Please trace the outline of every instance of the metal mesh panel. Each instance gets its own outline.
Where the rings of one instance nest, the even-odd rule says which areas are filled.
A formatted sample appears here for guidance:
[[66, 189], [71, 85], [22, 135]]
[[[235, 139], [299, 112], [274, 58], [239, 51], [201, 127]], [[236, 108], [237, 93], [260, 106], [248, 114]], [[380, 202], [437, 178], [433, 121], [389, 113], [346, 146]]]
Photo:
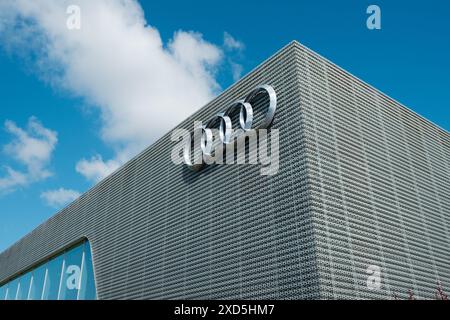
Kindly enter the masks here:
[[[321, 298], [408, 298], [410, 289], [416, 298], [434, 299], [439, 281], [448, 293], [450, 286], [450, 259], [448, 226], [450, 211], [450, 198], [448, 138], [449, 134], [305, 48], [298, 53], [302, 108], [305, 119], [308, 150], [311, 158], [311, 174], [313, 195], [314, 229], [317, 234], [317, 262], [320, 273]], [[374, 264], [381, 268], [382, 284], [380, 290], [370, 290], [367, 286], [367, 267]]]
[[[225, 109], [233, 102], [249, 93], [253, 88], [262, 83], [270, 84], [275, 88], [278, 98], [278, 110], [272, 127], [280, 130], [281, 144], [288, 146], [280, 151], [281, 167], [279, 174], [273, 177], [260, 175], [260, 165], [211, 166], [198, 173], [191, 172], [183, 166], [175, 166], [170, 159], [172, 143], [168, 134], [62, 211], [0, 255], [0, 279], [4, 280], [49, 255], [60, 247], [83, 235], [89, 239], [92, 247], [98, 294], [99, 299], [203, 298], [318, 298], [317, 279], [315, 269], [312, 231], [307, 199], [306, 172], [301, 165], [305, 156], [300, 122], [298, 86], [295, 65], [295, 47], [290, 45], [178, 126], [192, 130], [194, 120], [206, 121], [214, 114]], [[265, 100], [264, 95], [256, 100]]]

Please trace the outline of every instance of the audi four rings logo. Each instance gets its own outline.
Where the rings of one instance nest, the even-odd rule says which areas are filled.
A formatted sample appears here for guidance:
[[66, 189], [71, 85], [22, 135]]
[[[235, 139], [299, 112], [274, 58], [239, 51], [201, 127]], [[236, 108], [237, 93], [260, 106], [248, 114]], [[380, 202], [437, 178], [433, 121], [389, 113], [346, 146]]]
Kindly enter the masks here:
[[[256, 87], [243, 99], [234, 102], [224, 111], [213, 116], [204, 125], [200, 122], [194, 123], [194, 132], [181, 129], [172, 133], [172, 141], [178, 141], [181, 137], [182, 143], [175, 146], [171, 156], [175, 164], [183, 163], [194, 171], [199, 171], [203, 166], [204, 162], [209, 164], [214, 163], [222, 164], [223, 158], [223, 149], [227, 150], [227, 164], [234, 164], [234, 160], [228, 162], [229, 152], [234, 153], [234, 142], [237, 141], [238, 151], [238, 164], [245, 163], [245, 145], [242, 149], [242, 145], [247, 137], [255, 139], [249, 145], [249, 152], [253, 157], [257, 152], [254, 148], [258, 149], [256, 138], [259, 142], [259, 160], [262, 165], [276, 165], [267, 172], [276, 172], [278, 167], [278, 129], [271, 130], [271, 145], [272, 157], [267, 156], [267, 129], [272, 124], [277, 107], [277, 95], [272, 86], [264, 84]], [[269, 102], [264, 106], [265, 112], [262, 116], [255, 116], [254, 104], [262, 102], [256, 98], [262, 98], [263, 95]], [[256, 164], [257, 160], [253, 159], [248, 162]], [[192, 141], [194, 141], [194, 152], [192, 152]], [[221, 153], [221, 157], [217, 157], [217, 153]], [[182, 154], [182, 160], [177, 156]], [[258, 124], [255, 123], [258, 118]]]

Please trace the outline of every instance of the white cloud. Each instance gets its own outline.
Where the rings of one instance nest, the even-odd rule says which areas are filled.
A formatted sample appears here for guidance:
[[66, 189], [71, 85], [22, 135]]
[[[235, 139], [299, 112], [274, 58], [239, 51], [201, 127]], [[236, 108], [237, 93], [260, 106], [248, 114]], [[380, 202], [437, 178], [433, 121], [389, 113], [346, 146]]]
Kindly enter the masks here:
[[4, 177], [0, 178], [0, 195], [14, 190], [15, 188], [27, 185], [28, 181], [26, 174], [17, 171], [8, 166], [5, 166], [6, 174]]
[[[242, 55], [242, 51], [246, 48], [243, 42], [236, 40], [233, 36], [226, 32], [224, 32], [224, 36], [223, 45], [224, 48], [231, 53], [232, 51], [236, 52], [238, 57]], [[228, 57], [228, 62], [231, 69], [232, 77], [233, 77], [233, 81], [237, 81], [241, 78], [243, 70], [243, 66], [241, 64], [237, 63], [232, 59]]]
[[59, 188], [59, 189], [45, 191], [45, 192], [41, 193], [41, 199], [43, 199], [46, 203], [48, 205], [55, 208], [59, 208], [73, 201], [78, 198], [80, 195], [79, 191], [69, 189]]
[[46, 128], [34, 117], [30, 117], [26, 129], [19, 128], [13, 121], [5, 120], [5, 129], [12, 137], [12, 141], [3, 147], [3, 152], [15, 160], [21, 165], [25, 167], [25, 171], [19, 171], [10, 167], [5, 165], [6, 175], [0, 179], [0, 192], [2, 193], [11, 191], [18, 187], [25, 186], [31, 183], [43, 180], [52, 175], [51, 171], [47, 167], [50, 161], [52, 153], [58, 141], [56, 132]]
[[14, 122], [9, 120], [5, 121], [5, 128], [7, 132], [14, 136], [13, 140], [4, 147], [4, 151], [13, 158], [27, 166], [29, 174], [34, 178], [38, 180], [46, 178], [52, 174], [44, 167], [49, 161], [52, 153], [57, 142], [57, 133], [42, 126], [42, 125], [35, 117], [31, 117], [28, 122], [27, 129], [26, 131], [18, 127]]
[[111, 159], [105, 162], [100, 155], [96, 155], [89, 160], [83, 159], [78, 162], [76, 166], [76, 171], [83, 175], [88, 179], [94, 182], [98, 182], [116, 170], [120, 166], [121, 162], [117, 160]]
[[235, 50], [240, 51], [244, 49], [245, 47], [244, 43], [235, 39], [234, 37], [227, 32], [224, 32], [224, 45], [225, 49], [230, 50]]
[[95, 157], [91, 160], [81, 159], [76, 169], [91, 179], [97, 180], [118, 163], [122, 163], [151, 143], [211, 99], [220, 89], [215, 79], [215, 72], [223, 57], [222, 50], [217, 46], [205, 41], [200, 33], [177, 31], [168, 43], [163, 42], [157, 29], [147, 24], [143, 11], [138, 2], [133, 0], [82, 0], [76, 1], [81, 10], [81, 30], [70, 30], [66, 28], [66, 8], [74, 1], [19, 0], [0, 2], [0, 39], [5, 47], [14, 52], [24, 52], [23, 57], [30, 55], [37, 58], [34, 65], [40, 77], [53, 85], [85, 99], [100, 111], [102, 123], [101, 137], [115, 152], [116, 156], [100, 165], [101, 157]]
[[243, 70], [243, 66], [230, 60], [229, 62], [230, 64], [232, 73], [233, 81], [238, 81], [241, 77]]

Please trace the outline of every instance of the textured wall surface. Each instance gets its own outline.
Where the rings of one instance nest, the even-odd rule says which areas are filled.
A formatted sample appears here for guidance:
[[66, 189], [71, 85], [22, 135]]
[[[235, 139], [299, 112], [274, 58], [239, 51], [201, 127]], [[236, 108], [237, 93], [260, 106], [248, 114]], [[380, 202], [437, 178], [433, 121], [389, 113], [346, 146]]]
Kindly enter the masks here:
[[[390, 298], [396, 295], [403, 299], [411, 289], [418, 298], [433, 298], [439, 280], [448, 294], [450, 287], [449, 219], [450, 215], [450, 135], [294, 41], [177, 127], [192, 128], [194, 120], [206, 121], [214, 114], [225, 109], [235, 100], [243, 97], [259, 84], [266, 83], [273, 86], [278, 95], [278, 107], [272, 127], [280, 131], [280, 170], [276, 176], [261, 176], [259, 165], [210, 166], [198, 174], [171, 163], [170, 154], [173, 145], [168, 134], [0, 255], [0, 283], [7, 280], [83, 237], [88, 237], [92, 247], [97, 289], [99, 299], [204, 298], [264, 298], [287, 299], [316, 298]], [[368, 290], [366, 269], [371, 264], [381, 268], [382, 283], [380, 290]]]
[[[299, 49], [297, 63], [300, 82], [300, 97], [310, 166], [308, 172], [312, 182], [314, 231], [316, 235], [317, 265], [320, 272], [320, 290], [322, 298], [407, 298], [409, 289], [416, 298], [434, 299], [439, 281], [446, 292], [450, 294], [450, 137], [448, 133], [330, 63], [306, 50]], [[368, 265], [375, 265], [381, 269], [382, 285], [380, 290], [367, 290]]]
[[171, 161], [170, 154], [174, 144], [167, 135], [84, 195], [9, 249], [0, 256], [0, 280], [10, 276], [83, 236], [88, 238], [92, 247], [98, 295], [99, 299], [128, 298], [305, 298], [318, 296], [317, 277], [315, 270], [311, 211], [307, 209], [306, 173], [303, 165], [305, 157], [300, 128], [299, 93], [295, 63], [295, 45], [287, 47], [178, 126], [192, 129], [194, 120], [206, 121], [219, 111], [223, 111], [234, 101], [246, 95], [256, 86], [263, 83], [271, 84], [277, 92], [278, 107], [272, 128], [279, 128], [282, 147], [280, 151], [280, 172], [274, 176], [261, 176], [259, 165], [210, 166], [199, 173], [190, 172], [185, 166], [176, 166]]

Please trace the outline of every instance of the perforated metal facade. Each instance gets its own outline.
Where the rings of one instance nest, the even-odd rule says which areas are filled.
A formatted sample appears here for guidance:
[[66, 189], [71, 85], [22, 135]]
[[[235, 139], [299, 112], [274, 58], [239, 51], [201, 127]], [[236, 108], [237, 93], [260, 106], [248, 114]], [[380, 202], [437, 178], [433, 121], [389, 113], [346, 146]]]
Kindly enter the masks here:
[[[196, 173], [171, 163], [170, 155], [173, 144], [168, 134], [0, 255], [0, 284], [24, 271], [56, 252], [86, 236], [91, 244], [98, 299], [208, 298], [257, 298], [292, 299], [315, 298], [405, 298], [411, 289], [418, 298], [434, 298], [438, 281], [448, 293], [450, 286], [449, 216], [450, 212], [450, 135], [301, 45], [294, 41], [178, 126], [191, 129], [194, 121], [207, 119], [260, 84], [270, 84], [277, 91], [278, 107], [272, 127], [280, 130], [280, 168], [277, 175], [262, 176], [257, 165], [215, 165]], [[366, 270], [371, 264], [381, 267], [381, 289], [368, 289]]]

